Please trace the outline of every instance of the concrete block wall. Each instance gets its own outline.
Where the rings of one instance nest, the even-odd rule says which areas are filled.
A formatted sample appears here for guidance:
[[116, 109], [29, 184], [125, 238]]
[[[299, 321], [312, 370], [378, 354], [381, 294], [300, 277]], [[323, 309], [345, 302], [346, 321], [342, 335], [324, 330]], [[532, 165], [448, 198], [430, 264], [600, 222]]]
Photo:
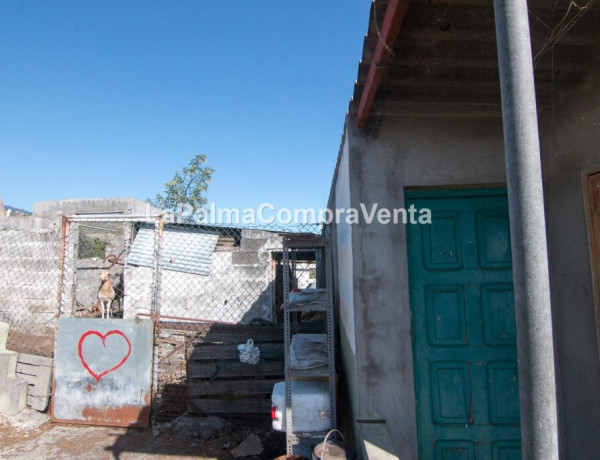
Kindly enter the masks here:
[[16, 377], [16, 370], [18, 354], [16, 352], [7, 350], [6, 347], [9, 329], [9, 324], [4, 322], [0, 322], [0, 413], [8, 415], [15, 415], [26, 407], [27, 390], [28, 386], [26, 381]]
[[0, 227], [0, 264], [3, 268], [2, 284], [0, 282], [0, 320], [8, 322], [14, 327], [48, 327], [53, 328], [58, 306], [57, 296], [58, 290], [60, 239], [56, 231], [52, 230], [29, 230]]

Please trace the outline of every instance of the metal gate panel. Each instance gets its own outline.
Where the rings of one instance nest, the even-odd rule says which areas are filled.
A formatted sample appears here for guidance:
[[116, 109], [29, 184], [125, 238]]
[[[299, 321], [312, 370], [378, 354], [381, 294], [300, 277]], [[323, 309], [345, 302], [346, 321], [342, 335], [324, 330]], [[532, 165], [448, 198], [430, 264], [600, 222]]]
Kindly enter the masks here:
[[84, 424], [132, 427], [147, 427], [149, 423], [152, 389], [152, 361], [154, 324], [151, 320], [95, 319], [61, 318], [59, 322], [55, 353], [54, 380], [51, 415], [53, 421]]

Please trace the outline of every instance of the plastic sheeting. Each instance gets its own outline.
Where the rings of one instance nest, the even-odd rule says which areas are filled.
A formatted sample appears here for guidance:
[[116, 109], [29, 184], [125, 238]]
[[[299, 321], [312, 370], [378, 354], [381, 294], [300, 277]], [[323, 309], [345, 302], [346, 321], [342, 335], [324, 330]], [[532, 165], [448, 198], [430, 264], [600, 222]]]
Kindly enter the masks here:
[[292, 338], [290, 348], [290, 367], [293, 369], [309, 369], [323, 366], [328, 364], [327, 342], [327, 338], [326, 334], [295, 334]]

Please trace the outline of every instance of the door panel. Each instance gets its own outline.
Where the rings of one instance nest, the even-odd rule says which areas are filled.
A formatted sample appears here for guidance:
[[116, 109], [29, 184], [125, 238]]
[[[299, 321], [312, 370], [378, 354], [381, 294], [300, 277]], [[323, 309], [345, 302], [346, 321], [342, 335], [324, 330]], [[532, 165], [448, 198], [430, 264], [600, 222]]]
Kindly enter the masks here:
[[467, 424], [472, 422], [472, 397], [471, 393], [472, 387], [470, 367], [469, 363], [461, 361], [453, 362], [449, 361], [435, 362], [430, 364], [430, 385], [432, 396], [432, 415], [434, 423], [440, 425], [444, 425]]
[[466, 346], [468, 343], [466, 324], [466, 315], [463, 290], [462, 286], [458, 285], [430, 285], [426, 287], [425, 298], [425, 306], [427, 318], [427, 334], [429, 346]]
[[507, 459], [520, 458], [519, 400], [515, 326], [508, 212], [505, 190], [449, 191], [446, 196], [441, 192], [406, 192], [406, 206], [432, 209], [432, 225], [407, 225], [414, 362], [420, 454], [421, 459]]

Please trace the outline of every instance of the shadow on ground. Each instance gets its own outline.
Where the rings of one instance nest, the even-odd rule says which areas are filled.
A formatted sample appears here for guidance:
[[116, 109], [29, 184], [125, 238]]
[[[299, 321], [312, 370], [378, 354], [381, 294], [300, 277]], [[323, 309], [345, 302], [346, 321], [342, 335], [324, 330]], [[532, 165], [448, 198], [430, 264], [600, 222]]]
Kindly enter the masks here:
[[[224, 460], [262, 460], [273, 459], [285, 453], [285, 434], [273, 431], [268, 423], [254, 420], [244, 421], [228, 419], [228, 429], [216, 436], [205, 441], [184, 440], [180, 438], [166, 427], [158, 430], [127, 429], [115, 439], [112, 445], [105, 447], [105, 451], [110, 453], [112, 458], [119, 460], [134, 458], [131, 454], [159, 456], [161, 458], [185, 458], [189, 457]], [[232, 451], [247, 438], [252, 434], [259, 436], [263, 451], [255, 455], [234, 456]]]
[[[0, 415], [0, 458], [5, 459], [28, 458], [59, 458], [63, 460], [78, 460], [86, 458], [129, 460], [184, 459], [207, 460], [267, 460], [276, 458], [285, 452], [285, 437], [283, 433], [273, 432], [268, 421], [232, 420], [228, 425], [229, 429], [205, 441], [183, 441], [166, 429], [161, 430], [107, 427], [58, 423], [51, 423], [48, 415], [27, 409], [14, 416]], [[231, 451], [252, 433], [261, 438], [262, 452], [258, 455], [234, 457]]]

